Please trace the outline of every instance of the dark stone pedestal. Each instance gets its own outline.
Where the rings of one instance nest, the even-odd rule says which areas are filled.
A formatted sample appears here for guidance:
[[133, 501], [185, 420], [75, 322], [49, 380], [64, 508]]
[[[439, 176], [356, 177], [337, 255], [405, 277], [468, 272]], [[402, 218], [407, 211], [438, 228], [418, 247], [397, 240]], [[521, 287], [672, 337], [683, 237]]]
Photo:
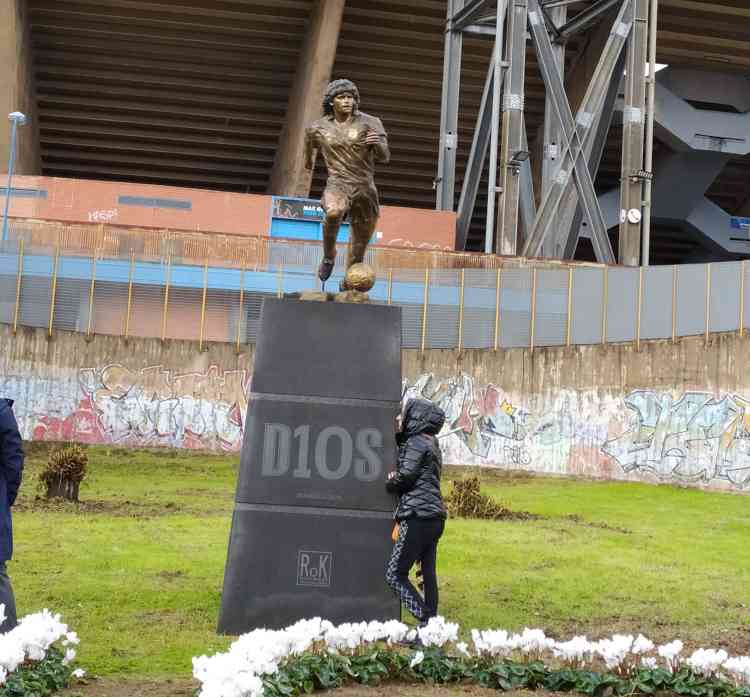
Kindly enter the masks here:
[[218, 629], [220, 633], [239, 634], [258, 627], [281, 628], [303, 618], [318, 616], [336, 622], [399, 618], [399, 603], [384, 582], [385, 567], [391, 551], [392, 513], [395, 503], [384, 487], [386, 473], [395, 463], [394, 418], [401, 404], [401, 309], [387, 306], [264, 300], [254, 367]]

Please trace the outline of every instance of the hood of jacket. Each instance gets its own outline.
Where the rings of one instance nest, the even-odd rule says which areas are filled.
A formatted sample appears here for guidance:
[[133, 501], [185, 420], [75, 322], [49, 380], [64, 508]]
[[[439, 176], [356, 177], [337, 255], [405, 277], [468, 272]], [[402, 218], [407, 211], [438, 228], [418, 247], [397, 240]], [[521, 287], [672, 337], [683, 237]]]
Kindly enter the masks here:
[[408, 401], [404, 411], [402, 422], [402, 432], [407, 438], [421, 433], [425, 433], [431, 435], [437, 435], [441, 430], [445, 422], [445, 414], [442, 409], [432, 402], [424, 399], [415, 398]]

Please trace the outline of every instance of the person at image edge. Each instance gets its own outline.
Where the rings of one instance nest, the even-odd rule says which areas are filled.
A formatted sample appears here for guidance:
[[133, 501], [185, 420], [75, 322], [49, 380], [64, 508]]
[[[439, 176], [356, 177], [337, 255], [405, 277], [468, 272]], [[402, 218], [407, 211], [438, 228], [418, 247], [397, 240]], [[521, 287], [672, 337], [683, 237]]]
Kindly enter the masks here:
[[17, 622], [14, 592], [7, 571], [7, 562], [12, 559], [13, 542], [11, 509], [16, 499], [21, 482], [24, 463], [24, 454], [21, 435], [12, 409], [13, 400], [0, 398], [0, 603], [5, 605], [6, 620], [0, 627], [0, 632], [6, 632], [15, 627]]

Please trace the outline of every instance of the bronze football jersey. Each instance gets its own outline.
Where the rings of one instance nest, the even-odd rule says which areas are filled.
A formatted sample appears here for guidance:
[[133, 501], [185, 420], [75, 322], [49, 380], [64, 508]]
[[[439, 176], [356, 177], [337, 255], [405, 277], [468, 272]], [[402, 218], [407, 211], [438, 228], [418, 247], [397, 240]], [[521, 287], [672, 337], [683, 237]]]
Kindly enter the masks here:
[[338, 124], [332, 116], [326, 116], [313, 123], [308, 129], [308, 136], [323, 157], [328, 171], [328, 186], [343, 185], [346, 189], [373, 185], [376, 158], [374, 148], [366, 145], [364, 140], [369, 129], [379, 135], [383, 143], [387, 143], [387, 135], [380, 119], [358, 111], [347, 123]]

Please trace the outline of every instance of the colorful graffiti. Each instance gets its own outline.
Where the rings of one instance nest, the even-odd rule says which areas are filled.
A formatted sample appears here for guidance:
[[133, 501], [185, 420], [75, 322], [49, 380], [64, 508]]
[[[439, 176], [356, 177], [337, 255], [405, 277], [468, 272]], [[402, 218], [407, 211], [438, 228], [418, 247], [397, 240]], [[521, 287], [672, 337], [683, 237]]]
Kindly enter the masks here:
[[77, 382], [26, 379], [23, 391], [12, 389], [13, 378], [6, 378], [1, 384], [4, 394], [18, 399], [17, 415], [25, 437], [37, 440], [71, 440], [87, 443], [109, 443], [130, 446], [165, 446], [198, 449], [237, 451], [241, 445], [249, 388], [249, 377], [246, 371], [222, 371], [214, 365], [202, 373], [182, 373], [156, 366], [134, 371], [118, 363], [99, 369], [82, 369], [78, 371]]
[[717, 399], [712, 395], [699, 392], [687, 392], [675, 401], [670, 394], [647, 391], [634, 391], [624, 399], [625, 404], [634, 416], [633, 422], [625, 433], [606, 442], [601, 450], [616, 460], [625, 472], [650, 473], [665, 481], [708, 482], [715, 480], [725, 480], [736, 486], [747, 486], [750, 482], [750, 401], [738, 396], [725, 396]]
[[539, 411], [517, 404], [517, 399], [492, 384], [477, 388], [471, 376], [461, 375], [443, 380], [426, 373], [412, 384], [404, 383], [404, 398], [420, 396], [437, 401], [446, 412], [446, 424], [440, 436], [445, 462], [611, 478], [658, 480], [664, 482], [706, 484], [739, 488], [750, 486], [750, 401], [738, 395], [718, 397], [700, 392], [688, 392], [675, 400], [670, 394], [644, 390], [634, 391], [622, 400], [595, 395], [562, 392], [543, 401]]
[[[602, 478], [672, 482], [732, 488], [750, 488], [750, 401], [738, 395], [717, 396], [701, 392], [688, 392], [677, 398], [666, 392], [637, 390], [624, 397], [593, 391], [560, 390], [542, 395], [512, 394], [493, 384], [479, 384], [471, 375], [461, 374], [443, 378], [430, 373], [403, 383], [403, 397], [420, 396], [436, 401], [446, 412], [446, 424], [439, 436], [445, 463]], [[16, 399], [16, 413], [25, 438], [130, 446], [157, 446], [237, 452], [241, 446], [249, 393], [250, 373], [242, 370], [225, 371], [215, 365], [202, 372], [180, 372], [157, 365], [135, 371], [117, 362], [100, 368], [85, 368], [48, 377], [37, 375], [0, 375], [0, 395]]]
[[536, 469], [532, 463], [543, 462], [544, 471], [563, 472], [573, 439], [575, 425], [564, 399], [550, 410], [536, 414], [516, 404], [513, 397], [494, 385], [477, 387], [472, 377], [465, 374], [442, 380], [431, 374], [421, 375], [411, 386], [405, 381], [403, 388], [404, 399], [414, 396], [428, 398], [439, 404], [446, 414], [446, 424], [439, 437], [446, 462], [458, 464], [470, 464], [523, 469]]

